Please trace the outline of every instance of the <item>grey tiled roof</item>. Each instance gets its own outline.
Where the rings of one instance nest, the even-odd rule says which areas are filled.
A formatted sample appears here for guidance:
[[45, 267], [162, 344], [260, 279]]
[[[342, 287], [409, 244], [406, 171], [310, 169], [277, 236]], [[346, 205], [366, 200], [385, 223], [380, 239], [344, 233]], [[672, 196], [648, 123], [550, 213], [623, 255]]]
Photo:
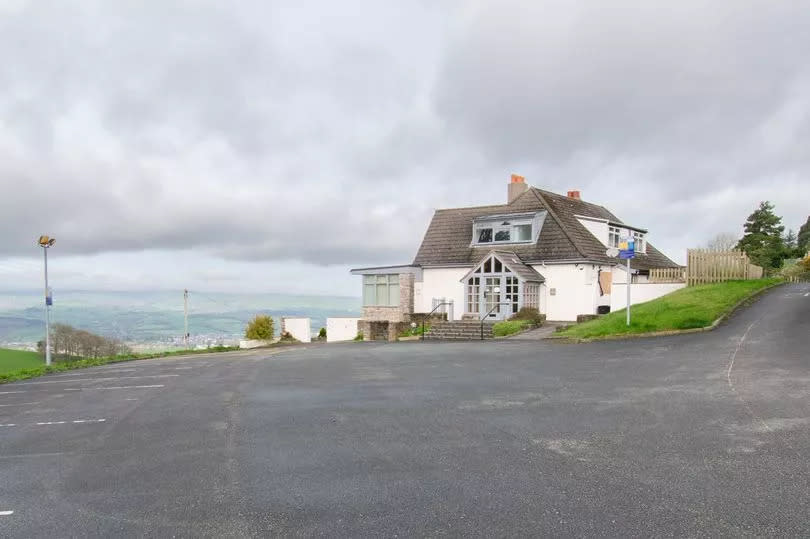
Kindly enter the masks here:
[[[616, 264], [618, 260], [605, 256], [606, 247], [583, 226], [575, 216], [579, 215], [598, 218], [621, 224], [621, 220], [602, 206], [535, 188], [530, 188], [510, 204], [437, 210], [434, 215], [413, 263], [422, 266], [453, 265], [474, 265], [492, 250], [492, 246], [471, 246], [473, 218], [507, 213], [534, 212], [544, 210], [549, 212], [543, 224], [537, 243], [498, 247], [518, 255], [523, 262], [547, 262], [577, 260], [585, 260]], [[633, 268], [644, 269], [663, 267], [677, 267], [678, 265], [648, 243], [646, 254], [638, 254], [631, 264]]]

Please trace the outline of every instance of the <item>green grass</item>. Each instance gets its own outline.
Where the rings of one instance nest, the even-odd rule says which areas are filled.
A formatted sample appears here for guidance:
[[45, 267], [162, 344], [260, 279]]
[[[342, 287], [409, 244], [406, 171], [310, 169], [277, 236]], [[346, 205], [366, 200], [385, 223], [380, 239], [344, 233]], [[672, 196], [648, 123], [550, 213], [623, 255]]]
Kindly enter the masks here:
[[498, 322], [493, 325], [493, 335], [497, 337], [501, 337], [517, 333], [533, 325], [531, 320], [510, 320], [508, 321], [504, 321]]
[[[55, 362], [48, 366], [44, 365], [44, 361], [40, 359], [38, 354], [31, 352], [21, 352], [10, 350], [0, 349], [0, 384], [31, 378], [54, 372], [59, 372], [133, 360], [158, 358], [181, 355], [191, 355], [238, 350], [238, 347], [226, 347], [222, 346], [199, 350], [182, 350], [152, 354], [132, 354], [112, 357]], [[21, 354], [31, 354], [36, 357], [38, 362], [20, 363]], [[9, 368], [6, 368], [5, 358], [7, 354], [9, 358], [18, 358], [8, 361]]]
[[42, 366], [44, 362], [38, 353], [34, 352], [6, 349], [0, 348], [0, 375], [18, 370], [34, 368]]
[[660, 298], [641, 304], [633, 305], [631, 309], [631, 326], [626, 326], [626, 309], [608, 314], [595, 320], [576, 325], [556, 334], [564, 337], [586, 339], [618, 335], [690, 329], [709, 326], [722, 315], [728, 312], [738, 303], [759, 290], [778, 283], [781, 279], [759, 279], [761, 280], [735, 281], [683, 288]]

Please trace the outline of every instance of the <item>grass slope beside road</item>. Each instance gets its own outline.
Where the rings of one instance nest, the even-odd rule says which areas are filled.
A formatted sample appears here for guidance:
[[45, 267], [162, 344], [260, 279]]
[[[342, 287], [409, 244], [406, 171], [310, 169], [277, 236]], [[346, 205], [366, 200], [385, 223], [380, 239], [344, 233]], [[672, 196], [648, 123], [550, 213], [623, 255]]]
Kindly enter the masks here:
[[[222, 346], [198, 350], [180, 350], [153, 354], [139, 355], [129, 355], [99, 358], [81, 359], [69, 361], [56, 361], [47, 367], [37, 353], [21, 351], [0, 349], [0, 384], [15, 381], [32, 378], [50, 373], [78, 369], [134, 360], [163, 358], [172, 356], [227, 352], [239, 350], [239, 347], [229, 347]], [[19, 354], [33, 354], [38, 362], [25, 365], [19, 364]], [[3, 360], [7, 352], [15, 352], [7, 355], [18, 359], [8, 362], [9, 367], [16, 365], [21, 365], [14, 368], [6, 368], [6, 364]]]
[[40, 367], [44, 364], [42, 358], [35, 352], [7, 349], [0, 348], [0, 375], [15, 371]]
[[557, 334], [564, 337], [579, 339], [588, 339], [619, 335], [625, 335], [700, 328], [709, 326], [741, 301], [759, 291], [781, 281], [777, 279], [759, 279], [761, 280], [734, 281], [683, 288], [660, 298], [644, 303], [633, 305], [631, 311], [631, 326], [626, 326], [626, 309], [611, 313], [595, 320], [573, 326]]

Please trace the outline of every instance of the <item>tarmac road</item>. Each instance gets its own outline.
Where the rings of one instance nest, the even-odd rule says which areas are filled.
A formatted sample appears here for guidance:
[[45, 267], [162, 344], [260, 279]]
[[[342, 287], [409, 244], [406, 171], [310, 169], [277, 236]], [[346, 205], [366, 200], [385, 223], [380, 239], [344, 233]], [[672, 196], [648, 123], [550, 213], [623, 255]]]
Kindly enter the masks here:
[[777, 287], [712, 333], [574, 345], [512, 340], [453, 343], [413, 342], [394, 344], [354, 343], [140, 361], [64, 373], [0, 386], [0, 537], [233, 536], [683, 536], [810, 535], [810, 284]]

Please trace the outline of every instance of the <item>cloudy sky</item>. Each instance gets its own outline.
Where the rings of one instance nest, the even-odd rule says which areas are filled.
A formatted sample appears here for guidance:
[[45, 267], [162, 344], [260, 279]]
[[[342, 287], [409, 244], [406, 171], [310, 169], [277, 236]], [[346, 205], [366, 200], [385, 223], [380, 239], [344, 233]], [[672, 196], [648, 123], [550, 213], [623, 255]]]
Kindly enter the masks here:
[[721, 231], [738, 233], [745, 218], [760, 200], [772, 200], [788, 227], [797, 228], [810, 213], [810, 12], [802, 2], [728, 0], [667, 2], [475, 1], [348, 1], [1, 0], [0, 5], [0, 289], [36, 288], [41, 280], [41, 253], [34, 242], [41, 233], [58, 238], [50, 257], [54, 289], [191, 289], [359, 294], [359, 283], [346, 272], [351, 267], [411, 261], [434, 208], [505, 202], [509, 173], [521, 173], [533, 185], [560, 192], [578, 187], [586, 200], [603, 204], [627, 222], [650, 229], [650, 240], [676, 260]]

